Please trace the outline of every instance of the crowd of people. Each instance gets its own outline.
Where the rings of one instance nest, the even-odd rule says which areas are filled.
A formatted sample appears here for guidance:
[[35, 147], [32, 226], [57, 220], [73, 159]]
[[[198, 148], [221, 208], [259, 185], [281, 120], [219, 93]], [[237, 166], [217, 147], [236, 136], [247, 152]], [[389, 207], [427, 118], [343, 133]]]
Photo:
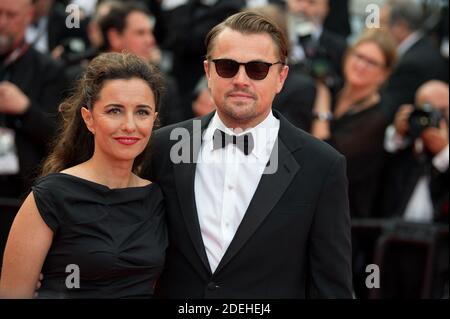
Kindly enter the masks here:
[[[44, 272], [41, 297], [95, 297], [100, 286], [116, 280], [110, 288], [113, 297], [194, 297], [291, 298], [316, 297], [369, 298], [364, 278], [366, 265], [375, 262], [376, 240], [369, 245], [363, 237], [350, 234], [351, 223], [379, 220], [380, 235], [387, 220], [416, 225], [447, 226], [447, 236], [438, 243], [435, 275], [443, 284], [435, 284], [428, 297], [448, 297], [449, 119], [448, 2], [442, 2], [434, 14], [419, 0], [385, 0], [380, 8], [380, 27], [351, 31], [349, 0], [311, 0], [121, 1], [72, 1], [81, 10], [75, 14], [65, 10], [71, 1], [41, 0], [1, 0], [0, 9], [0, 202], [14, 199], [23, 205], [14, 222], [3, 262], [0, 294], [32, 297], [40, 272]], [[171, 131], [181, 127], [193, 133], [192, 118], [199, 117], [204, 134], [199, 153], [213, 161], [219, 155], [207, 149], [209, 140], [216, 151], [216, 129], [236, 144], [236, 128], [244, 129], [246, 151], [235, 158], [240, 166], [174, 165], [171, 155]], [[94, 278], [104, 271], [98, 282], [92, 282], [79, 294], [66, 292], [60, 274], [72, 255], [86, 261], [80, 265]], [[423, 289], [423, 270], [418, 266], [416, 286], [405, 292], [401, 283], [380, 296], [407, 297]], [[279, 171], [271, 177], [263, 173], [270, 156], [260, 149], [262, 144], [279, 152]], [[130, 281], [120, 281], [120, 271], [133, 273], [134, 289], [122, 290]], [[109, 239], [114, 237], [124, 256], [118, 265], [110, 257], [118, 253]], [[1, 225], [0, 258], [11, 225]], [[276, 131], [280, 140], [258, 135], [257, 127]], [[115, 151], [115, 144], [107, 144], [110, 137], [129, 147], [129, 152]], [[79, 225], [92, 223], [96, 239], [92, 239]], [[81, 251], [108, 252], [91, 261]], [[80, 19], [76, 27], [67, 27], [69, 19]], [[254, 155], [256, 164], [244, 163]], [[66, 249], [75, 245], [78, 255]], [[295, 151], [303, 147], [308, 156]], [[418, 257], [417, 264], [430, 262]], [[143, 206], [153, 214], [146, 217]], [[143, 239], [157, 243], [143, 245]]]

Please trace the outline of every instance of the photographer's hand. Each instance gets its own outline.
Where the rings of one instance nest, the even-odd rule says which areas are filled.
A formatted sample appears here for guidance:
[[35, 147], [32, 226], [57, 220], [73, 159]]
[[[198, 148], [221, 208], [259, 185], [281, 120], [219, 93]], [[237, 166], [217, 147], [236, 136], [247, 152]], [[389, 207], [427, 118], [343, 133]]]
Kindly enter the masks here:
[[445, 120], [443, 118], [440, 123], [440, 127], [438, 128], [430, 127], [424, 130], [421, 135], [424, 145], [433, 155], [440, 153], [449, 143], [449, 134], [447, 125]]
[[25, 113], [30, 106], [31, 103], [28, 97], [23, 93], [21, 89], [14, 84], [8, 81], [0, 82], [0, 112], [8, 114], [19, 115]]
[[413, 110], [413, 106], [409, 104], [405, 104], [400, 106], [399, 110], [396, 114], [394, 121], [394, 123], [395, 129], [397, 134], [401, 136], [405, 136], [407, 133], [409, 129], [409, 117]]

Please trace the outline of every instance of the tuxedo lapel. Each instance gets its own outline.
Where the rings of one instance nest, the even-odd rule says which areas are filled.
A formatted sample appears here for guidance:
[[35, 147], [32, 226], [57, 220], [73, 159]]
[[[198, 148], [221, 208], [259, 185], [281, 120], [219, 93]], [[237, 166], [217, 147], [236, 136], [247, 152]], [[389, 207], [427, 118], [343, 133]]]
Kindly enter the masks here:
[[[201, 118], [201, 127], [196, 130], [195, 126], [189, 129], [189, 138], [182, 142], [180, 146], [188, 148], [191, 152], [190, 161], [187, 163], [182, 163], [174, 164], [174, 178], [180, 205], [185, 224], [196, 251], [209, 273], [211, 272], [201, 234], [197, 211], [196, 207], [194, 185], [196, 166], [196, 160], [198, 156], [202, 133], [207, 126], [213, 115], [213, 113]], [[200, 141], [193, 141], [197, 138], [200, 138]], [[198, 146], [194, 144], [198, 142]]]
[[263, 174], [259, 184], [242, 221], [233, 239], [224, 256], [218, 266], [215, 273], [219, 273], [224, 266], [233, 258], [259, 227], [278, 202], [299, 170], [300, 166], [291, 153], [300, 148], [300, 144], [296, 144], [290, 145], [290, 149], [283, 141], [289, 141], [289, 132], [291, 125], [286, 119], [282, 118], [278, 112], [274, 111], [274, 115], [280, 118], [280, 129], [279, 134], [270, 158], [271, 162], [278, 159], [278, 167], [274, 174]]

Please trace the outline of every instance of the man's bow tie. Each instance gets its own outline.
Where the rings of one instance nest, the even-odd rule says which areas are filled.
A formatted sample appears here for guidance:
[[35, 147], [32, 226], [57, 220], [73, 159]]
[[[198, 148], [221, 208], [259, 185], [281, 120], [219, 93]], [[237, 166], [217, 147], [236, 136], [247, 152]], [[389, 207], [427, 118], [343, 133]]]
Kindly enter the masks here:
[[213, 137], [213, 149], [215, 150], [221, 148], [223, 148], [230, 143], [232, 143], [238, 147], [246, 156], [251, 153], [254, 147], [254, 141], [253, 137], [251, 133], [244, 134], [239, 136], [234, 135], [230, 135], [218, 129], [215, 130]]

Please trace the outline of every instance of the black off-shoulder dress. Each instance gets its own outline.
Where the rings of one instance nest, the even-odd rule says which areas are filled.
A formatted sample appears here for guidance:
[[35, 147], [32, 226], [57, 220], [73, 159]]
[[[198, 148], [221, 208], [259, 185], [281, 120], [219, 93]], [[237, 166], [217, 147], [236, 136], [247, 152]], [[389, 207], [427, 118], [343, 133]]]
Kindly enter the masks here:
[[44, 221], [54, 233], [53, 243], [50, 248], [42, 269], [44, 277], [39, 293], [39, 298], [152, 298], [154, 286], [163, 268], [168, 239], [165, 221], [163, 196], [160, 187], [156, 184], [150, 184], [146, 186], [117, 189], [111, 189], [106, 186], [84, 179], [63, 173], [52, 173], [38, 180], [32, 188], [37, 207]]

